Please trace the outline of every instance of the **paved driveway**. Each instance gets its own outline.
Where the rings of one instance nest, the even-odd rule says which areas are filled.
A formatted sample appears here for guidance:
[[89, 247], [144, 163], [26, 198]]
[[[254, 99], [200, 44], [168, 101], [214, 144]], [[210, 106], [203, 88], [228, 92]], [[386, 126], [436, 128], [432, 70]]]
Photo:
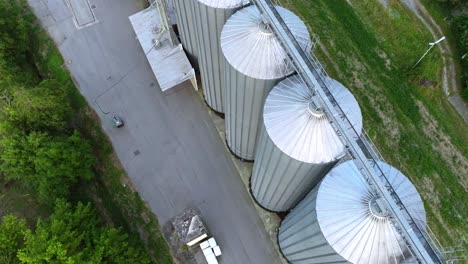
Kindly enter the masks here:
[[[281, 263], [256, 212], [248, 193], [245, 189], [227, 152], [200, 99], [189, 85], [170, 95], [166, 96], [161, 93], [143, 53], [136, 39], [127, 17], [140, 10], [133, 0], [99, 0], [89, 1], [98, 22], [77, 30], [72, 15], [64, 0], [28, 0], [36, 13], [59, 47], [82, 93], [99, 114], [104, 129], [111, 139], [118, 156], [140, 194], [150, 205], [162, 224], [189, 207], [197, 207], [201, 212], [210, 230], [224, 250], [221, 263], [245, 264], [250, 263]], [[113, 129], [108, 117], [100, 112], [93, 100], [96, 100], [104, 112], [116, 112], [124, 118], [126, 125], [123, 129]]]

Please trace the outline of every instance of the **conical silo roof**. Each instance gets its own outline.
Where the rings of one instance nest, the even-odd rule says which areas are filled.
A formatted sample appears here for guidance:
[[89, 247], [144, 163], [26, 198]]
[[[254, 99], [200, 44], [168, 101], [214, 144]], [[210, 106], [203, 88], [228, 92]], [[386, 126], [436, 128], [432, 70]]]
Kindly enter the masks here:
[[201, 3], [210, 7], [217, 8], [227, 8], [229, 9], [238, 7], [246, 5], [251, 1], [248, 0], [196, 0], [199, 1]]
[[[319, 111], [316, 111], [311, 102], [313, 96], [312, 92], [297, 75], [295, 75], [284, 80], [275, 86], [269, 94], [265, 103], [263, 115], [266, 130], [273, 143], [283, 152], [289, 156], [297, 160], [308, 163], [328, 163], [336, 160], [344, 154], [344, 146], [325, 115]], [[362, 128], [362, 117], [359, 105], [350, 91], [338, 82], [334, 80], [330, 79], [331, 84], [330, 91], [346, 114], [348, 118], [355, 126], [356, 131], [361, 132]]]
[[[263, 22], [259, 11], [256, 6], [249, 6], [234, 13], [226, 23], [221, 34], [221, 46], [224, 56], [230, 65], [238, 71], [243, 74], [256, 79], [268, 80], [281, 78], [293, 72], [294, 70], [285, 51], [271, 29]], [[305, 49], [310, 46], [310, 36], [306, 26], [294, 13], [282, 7], [276, 6], [278, 12], [302, 48]]]
[[335, 99], [338, 103], [345, 114], [346, 115], [356, 131], [360, 134], [362, 130], [363, 123], [362, 122], [362, 116], [360, 108], [355, 98], [349, 90], [342, 84], [336, 80], [326, 76], [327, 83], [329, 84], [328, 88]]
[[[347, 161], [334, 168], [324, 179], [321, 183], [316, 197], [316, 207], [317, 221], [326, 240], [338, 254], [351, 263], [399, 263], [404, 260], [411, 258], [410, 252], [387, 214], [381, 212], [376, 203], [376, 196], [371, 190], [353, 161]], [[407, 177], [395, 168], [379, 160], [378, 165], [382, 170], [411, 215], [423, 229], [426, 225], [426, 217], [423, 202], [417, 190]], [[381, 175], [380, 171], [376, 170], [377, 175]]]

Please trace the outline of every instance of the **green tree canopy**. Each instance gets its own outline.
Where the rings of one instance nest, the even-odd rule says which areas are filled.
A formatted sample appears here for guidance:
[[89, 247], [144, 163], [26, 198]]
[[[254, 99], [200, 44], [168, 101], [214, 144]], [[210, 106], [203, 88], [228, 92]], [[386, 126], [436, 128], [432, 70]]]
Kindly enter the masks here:
[[0, 154], [0, 169], [5, 175], [7, 179], [21, 180], [27, 186], [28, 186], [37, 193], [39, 200], [46, 203], [51, 203], [57, 198], [64, 198], [69, 196], [69, 191], [72, 186], [77, 183], [79, 179], [89, 179], [94, 175], [92, 170], [95, 160], [92, 154], [92, 149], [88, 142], [80, 137], [79, 133], [75, 131], [70, 137], [58, 137], [50, 136], [45, 133], [32, 132], [28, 135], [23, 135], [19, 134], [10, 136], [6, 136], [1, 139], [0, 144], [3, 150]]
[[28, 62], [28, 55], [30, 55], [30, 50], [32, 42], [31, 33], [34, 27], [34, 18], [28, 8], [26, 0], [0, 0], [0, 60], [5, 60], [15, 65], [23, 65]]
[[467, 6], [467, 4], [466, 0], [435, 0], [438, 2], [445, 3], [451, 5], [453, 7], [458, 7]]
[[453, 23], [453, 27], [458, 40], [459, 50], [460, 48], [461, 55], [465, 55], [464, 59], [461, 60], [462, 66], [462, 82], [463, 88], [462, 95], [468, 102], [468, 55], [466, 55], [468, 52], [468, 14], [465, 13], [461, 15], [454, 18]]
[[147, 256], [143, 252], [140, 248], [135, 248], [130, 245], [129, 242], [128, 236], [119, 229], [111, 228], [107, 227], [105, 228], [101, 228], [97, 236], [94, 237], [94, 242], [95, 246], [93, 250], [91, 258], [93, 263], [113, 263], [117, 264], [136, 263], [148, 263], [150, 262]]
[[25, 238], [25, 234], [28, 229], [27, 225], [25, 220], [12, 215], [6, 215], [1, 219], [0, 224], [0, 264], [7, 264], [20, 263], [16, 256], [19, 248], [23, 246]]
[[118, 229], [106, 227], [100, 227], [98, 219], [94, 210], [90, 204], [85, 205], [80, 203], [74, 208], [68, 203], [63, 200], [57, 200], [54, 212], [47, 221], [38, 221], [35, 231], [26, 231], [25, 247], [19, 250], [18, 257], [23, 263], [37, 264], [48, 263], [52, 264], [73, 263], [114, 263], [118, 264], [122, 263], [149, 263], [149, 259], [141, 249], [131, 247], [128, 242], [128, 237]]
[[66, 97], [65, 91], [61, 89], [60, 83], [54, 80], [45, 80], [40, 83], [38, 87], [33, 88], [15, 87], [11, 88], [4, 92], [2, 100], [3, 107], [2, 116], [2, 122], [4, 127], [14, 128], [25, 132], [34, 131], [62, 131], [66, 129], [71, 112], [71, 108]]
[[460, 47], [462, 50], [462, 52], [468, 52], [468, 14], [466, 13], [459, 16], [456, 16], [453, 21], [455, 30], [459, 38], [459, 43]]

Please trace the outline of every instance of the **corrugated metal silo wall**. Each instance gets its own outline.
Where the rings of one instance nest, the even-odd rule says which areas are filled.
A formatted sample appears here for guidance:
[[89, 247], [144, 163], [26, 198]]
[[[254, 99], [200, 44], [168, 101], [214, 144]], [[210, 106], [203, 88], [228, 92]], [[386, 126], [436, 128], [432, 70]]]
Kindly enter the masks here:
[[261, 119], [262, 112], [265, 99], [270, 90], [284, 78], [265, 80], [252, 78], [241, 73], [235, 69], [224, 59], [225, 79], [226, 86], [225, 103], [225, 107], [226, 141], [231, 151], [240, 158], [251, 161], [254, 160], [256, 143], [257, 132]]
[[251, 184], [251, 191], [256, 201], [265, 208], [274, 211], [280, 212], [289, 210], [294, 206], [329, 172], [338, 161], [320, 164], [315, 164], [302, 162], [290, 157], [279, 149], [273, 142], [266, 131], [264, 124], [261, 124], [257, 144], [257, 148]]
[[333, 249], [323, 235], [317, 220], [316, 207], [316, 200], [320, 184], [318, 184], [287, 216], [282, 222], [279, 229], [278, 239], [281, 252], [292, 264], [333, 263], [349, 263]]
[[196, 19], [193, 4], [194, 6], [193, 0], [174, 0], [178, 29], [182, 44], [188, 56], [191, 63], [194, 68], [198, 68], [198, 37], [196, 33]]
[[203, 91], [205, 100], [208, 105], [217, 112], [224, 113], [224, 94], [225, 92], [223, 80], [224, 76], [223, 71], [223, 56], [220, 44], [220, 37], [224, 24], [231, 15], [240, 8], [229, 9], [221, 8], [216, 8], [210, 7], [198, 1], [194, 4], [195, 12], [197, 19], [197, 33], [199, 40], [199, 65]]

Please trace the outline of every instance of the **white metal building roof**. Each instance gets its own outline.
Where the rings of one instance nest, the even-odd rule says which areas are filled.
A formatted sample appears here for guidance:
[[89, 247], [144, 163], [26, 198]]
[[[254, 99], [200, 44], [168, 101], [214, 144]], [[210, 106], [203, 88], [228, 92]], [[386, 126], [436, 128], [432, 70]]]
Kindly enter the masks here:
[[[167, 40], [162, 40], [160, 46], [156, 47], [155, 48], [153, 40], [157, 37], [157, 31], [160, 27], [160, 19], [157, 9], [152, 6], [129, 17], [129, 19], [145, 54], [162, 91], [166, 91], [187, 80], [195, 80], [195, 72], [185, 54], [180, 44], [173, 45]], [[192, 81], [192, 83], [197, 90], [196, 81]]]

